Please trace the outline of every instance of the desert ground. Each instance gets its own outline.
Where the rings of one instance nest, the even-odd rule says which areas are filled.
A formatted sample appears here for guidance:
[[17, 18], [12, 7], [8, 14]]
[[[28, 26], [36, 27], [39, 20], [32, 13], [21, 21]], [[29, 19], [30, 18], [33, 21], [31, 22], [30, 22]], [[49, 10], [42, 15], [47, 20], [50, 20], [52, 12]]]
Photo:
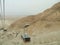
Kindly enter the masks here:
[[[55, 22], [55, 23], [54, 22], [44, 21], [41, 22], [41, 21], [40, 22], [37, 22], [37, 25], [36, 24], [34, 24], [35, 27], [33, 27], [33, 25], [28, 28], [29, 31], [27, 32], [30, 36], [31, 37], [31, 42], [25, 43], [22, 39], [21, 36], [23, 33], [24, 30], [23, 29], [20, 29], [19, 31], [13, 30], [12, 31], [6, 31], [5, 33], [4, 31], [1, 30], [0, 32], [0, 45], [60, 45], [60, 22]], [[12, 21], [7, 20], [7, 22], [9, 22], [7, 23], [7, 28], [9, 24], [11, 24], [12, 23]], [[42, 26], [39, 28], [40, 25]], [[38, 29], [36, 29], [37, 27]], [[40, 30], [39, 32], [38, 30]], [[17, 33], [18, 33], [18, 36]], [[8, 24], [8, 23], [10, 23]], [[39, 25], [39, 26], [38, 25]], [[31, 29], [30, 28], [31, 28]], [[32, 29], [33, 29], [33, 30]], [[29, 33], [28, 32], [29, 32]]]

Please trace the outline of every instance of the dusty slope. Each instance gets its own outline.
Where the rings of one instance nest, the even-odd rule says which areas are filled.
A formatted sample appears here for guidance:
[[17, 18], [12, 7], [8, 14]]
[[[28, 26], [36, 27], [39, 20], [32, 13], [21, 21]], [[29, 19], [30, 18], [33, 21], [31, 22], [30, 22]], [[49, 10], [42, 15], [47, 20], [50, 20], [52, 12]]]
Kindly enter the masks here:
[[23, 28], [25, 24], [29, 24], [29, 25], [36, 21], [37, 19], [36, 20], [35, 16], [31, 15], [33, 16], [28, 16], [18, 20], [10, 25], [9, 29], [14, 29]]
[[[24, 43], [23, 40], [21, 39], [21, 35], [22, 35], [23, 29], [20, 29], [20, 32], [18, 33], [18, 35], [17, 35], [17, 32], [15, 30], [10, 32], [10, 31], [7, 31], [8, 32], [0, 31], [0, 45], [60, 45], [60, 22], [54, 22], [54, 21], [39, 21], [30, 26], [27, 28], [27, 32], [31, 36], [31, 42], [28, 43]], [[16, 35], [17, 35], [17, 36]]]
[[[11, 27], [9, 29], [11, 28], [12, 29], [11, 32], [10, 31], [4, 32], [3, 31], [0, 31], [0, 45], [60, 45], [60, 18], [59, 18], [60, 17], [60, 11], [59, 10], [56, 11], [54, 8], [56, 8], [55, 6], [57, 5], [59, 5], [59, 6], [57, 6], [57, 8], [60, 6], [60, 3], [57, 3], [55, 6], [53, 6], [53, 9], [51, 8], [43, 12], [43, 13], [36, 15], [36, 17], [34, 16], [32, 17], [32, 19], [31, 18], [30, 16], [26, 18], [24, 18], [15, 22], [14, 24], [12, 24], [12, 28]], [[22, 22], [24, 22], [25, 25], [28, 22], [30, 24], [30, 23], [34, 23], [29, 26], [29, 27], [27, 27], [27, 32], [31, 36], [31, 42], [28, 43], [24, 43], [23, 40], [21, 39], [21, 35], [23, 31], [23, 29], [21, 29], [21, 27], [20, 28], [21, 24], [23, 24]], [[14, 30], [13, 29], [18, 29], [20, 31], [16, 37], [17, 32]], [[33, 17], [35, 17], [34, 19], [34, 21], [32, 19], [33, 19]], [[51, 12], [54, 12], [52, 15]], [[48, 16], [48, 14], [51, 14], [51, 15]], [[36, 21], [36, 19], [39, 19]], [[24, 25], [22, 25], [22, 28]], [[56, 12], [58, 13], [56, 14]], [[53, 19], [51, 19], [52, 17]], [[22, 23], [20, 24], [20, 22]], [[44, 17], [46, 17], [44, 18]], [[21, 21], [23, 21], [21, 22]], [[55, 11], [55, 12], [54, 11]], [[48, 12], [48, 13], [47, 12]], [[29, 17], [30, 17], [30, 18]], [[57, 18], [58, 18], [58, 19]], [[36, 21], [36, 22], [35, 21]], [[35, 22], [35, 23], [34, 22]]]
[[30, 35], [37, 34], [38, 36], [39, 32], [41, 34], [47, 32], [60, 31], [60, 22], [54, 21], [39, 21], [37, 22], [32, 25], [28, 27], [26, 32], [30, 34]]

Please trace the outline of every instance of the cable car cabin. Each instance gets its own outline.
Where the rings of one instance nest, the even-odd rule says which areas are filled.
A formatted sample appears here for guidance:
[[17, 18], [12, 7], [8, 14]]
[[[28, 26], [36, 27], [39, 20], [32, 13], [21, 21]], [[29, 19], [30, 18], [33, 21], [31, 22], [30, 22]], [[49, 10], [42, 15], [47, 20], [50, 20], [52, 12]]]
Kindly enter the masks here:
[[3, 28], [0, 29], [0, 30], [7, 31], [7, 29]]
[[26, 34], [22, 35], [21, 34], [21, 38], [22, 38], [24, 42], [30, 42], [30, 37]]

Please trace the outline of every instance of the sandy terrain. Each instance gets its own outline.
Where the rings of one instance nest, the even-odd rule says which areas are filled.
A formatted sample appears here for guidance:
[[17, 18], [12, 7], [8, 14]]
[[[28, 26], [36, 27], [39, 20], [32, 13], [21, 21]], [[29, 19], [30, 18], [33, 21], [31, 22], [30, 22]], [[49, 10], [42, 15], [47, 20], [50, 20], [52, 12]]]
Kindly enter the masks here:
[[[33, 25], [31, 25], [30, 27], [28, 27], [28, 32], [27, 33], [30, 35], [31, 38], [31, 42], [28, 43], [24, 43], [24, 41], [21, 39], [21, 36], [23, 34], [23, 29], [20, 29], [19, 32], [18, 31], [12, 30], [12, 31], [7, 31], [8, 32], [0, 31], [0, 45], [60, 45], [60, 22], [55, 22], [55, 23], [54, 22], [49, 22], [49, 21], [42, 21], [42, 22], [41, 21], [37, 22], [37, 24], [33, 24]], [[35, 27], [32, 26], [34, 25]], [[18, 32], [18, 35], [17, 35]], [[38, 26], [38, 25], [40, 25]], [[41, 26], [41, 27], [40, 27]], [[29, 33], [28, 32], [29, 32]]]

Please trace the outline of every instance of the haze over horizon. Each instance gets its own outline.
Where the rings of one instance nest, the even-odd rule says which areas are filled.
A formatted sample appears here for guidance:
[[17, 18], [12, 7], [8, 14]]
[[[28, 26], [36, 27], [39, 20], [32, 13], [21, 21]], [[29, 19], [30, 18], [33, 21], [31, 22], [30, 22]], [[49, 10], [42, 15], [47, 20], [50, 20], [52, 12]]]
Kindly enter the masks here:
[[5, 9], [6, 13], [5, 11], [6, 16], [23, 16], [34, 15], [39, 13], [47, 9], [48, 8], [49, 8], [53, 5], [58, 2], [60, 2], [60, 0], [51, 0], [53, 1], [49, 0], [5, 0]]

